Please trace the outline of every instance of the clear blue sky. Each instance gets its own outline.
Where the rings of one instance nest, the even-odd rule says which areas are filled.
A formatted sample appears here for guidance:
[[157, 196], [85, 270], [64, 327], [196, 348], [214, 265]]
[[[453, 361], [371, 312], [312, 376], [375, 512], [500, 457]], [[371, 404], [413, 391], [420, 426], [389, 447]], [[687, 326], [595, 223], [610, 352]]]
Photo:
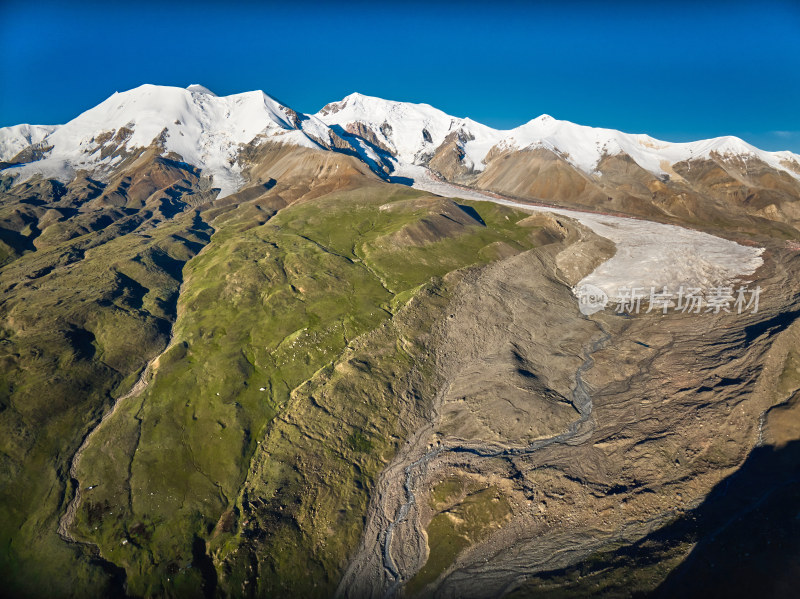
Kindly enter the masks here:
[[260, 88], [300, 111], [311, 112], [354, 91], [385, 98], [428, 103], [456, 116], [467, 116], [495, 127], [513, 127], [543, 113], [583, 124], [615, 128], [677, 141], [728, 134], [737, 135], [765, 149], [800, 151], [800, 1], [740, 2], [576, 2], [556, 5], [497, 2], [415, 5], [368, 3], [312, 3], [290, 0], [269, 4], [252, 2], [132, 3], [120, 6], [85, 3], [57, 4], [0, 0], [0, 127], [21, 122], [63, 123], [114, 93], [145, 83], [185, 86], [198, 81], [221, 95]]

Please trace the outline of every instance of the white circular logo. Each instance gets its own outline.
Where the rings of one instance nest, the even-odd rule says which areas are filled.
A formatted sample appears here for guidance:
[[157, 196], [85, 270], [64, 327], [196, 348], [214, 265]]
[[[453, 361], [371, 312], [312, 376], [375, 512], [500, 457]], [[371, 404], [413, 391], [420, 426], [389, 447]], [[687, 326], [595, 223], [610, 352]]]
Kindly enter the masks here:
[[608, 302], [608, 295], [600, 288], [591, 284], [584, 284], [573, 290], [578, 299], [579, 303], [579, 309], [581, 313], [588, 316], [604, 309]]

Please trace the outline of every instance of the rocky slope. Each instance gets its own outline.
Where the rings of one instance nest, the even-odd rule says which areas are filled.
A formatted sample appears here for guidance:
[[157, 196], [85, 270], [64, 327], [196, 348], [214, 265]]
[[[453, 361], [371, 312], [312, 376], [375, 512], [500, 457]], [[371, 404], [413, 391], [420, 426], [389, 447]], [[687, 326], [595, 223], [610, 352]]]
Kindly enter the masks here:
[[[545, 246], [533, 256], [518, 256], [484, 269], [479, 276], [464, 281], [441, 333], [437, 369], [444, 378], [435, 390], [431, 419], [410, 438], [379, 480], [362, 545], [338, 591], [343, 596], [380, 596], [403, 588], [412, 595], [489, 597], [512, 592], [535, 595], [565, 588], [582, 597], [603, 590], [613, 596], [654, 590], [669, 570], [690, 552], [697, 530], [686, 526], [639, 564], [619, 561], [608, 571], [609, 551], [638, 541], [648, 533], [659, 539], [663, 523], [683, 514], [688, 521], [711, 490], [745, 463], [750, 450], [766, 441], [761, 429], [767, 408], [792, 394], [797, 381], [788, 353], [797, 316], [796, 253], [778, 245], [756, 277], [775, 294], [757, 315], [720, 314], [702, 317], [607, 314], [566, 322], [571, 312], [558, 300], [583, 273], [560, 271], [557, 246]], [[580, 585], [573, 585], [566, 569], [559, 579], [552, 572], [586, 558], [595, 578]], [[796, 479], [795, 467], [779, 474], [776, 489]], [[753, 480], [742, 489], [752, 498], [761, 482]], [[491, 518], [482, 520], [474, 513], [476, 502]], [[781, 429], [793, 427], [793, 417], [786, 413]]]

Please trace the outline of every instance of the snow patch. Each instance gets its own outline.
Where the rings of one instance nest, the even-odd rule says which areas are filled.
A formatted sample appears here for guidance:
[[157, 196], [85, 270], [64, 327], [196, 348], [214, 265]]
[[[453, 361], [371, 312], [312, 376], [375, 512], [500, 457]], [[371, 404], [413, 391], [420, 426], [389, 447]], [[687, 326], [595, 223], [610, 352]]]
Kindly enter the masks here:
[[58, 126], [20, 124], [10, 127], [0, 128], [0, 161], [7, 161], [13, 158], [22, 150], [31, 145], [40, 143], [48, 135], [57, 129]]

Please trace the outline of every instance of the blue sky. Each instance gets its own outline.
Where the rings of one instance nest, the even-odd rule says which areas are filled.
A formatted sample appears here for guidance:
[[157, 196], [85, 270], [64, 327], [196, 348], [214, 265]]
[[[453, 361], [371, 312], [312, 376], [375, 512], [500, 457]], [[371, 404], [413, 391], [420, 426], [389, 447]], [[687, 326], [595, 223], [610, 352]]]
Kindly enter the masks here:
[[675, 142], [733, 133], [767, 150], [800, 149], [800, 2], [578, 2], [553, 4], [509, 2], [435, 4], [323, 3], [288, 1], [273, 4], [252, 2], [134, 3], [109, 6], [98, 3], [0, 3], [0, 127], [21, 122], [63, 123], [114, 93], [144, 83], [184, 86], [199, 82], [221, 95], [260, 88], [300, 111], [311, 112], [354, 91], [385, 98], [428, 103], [456, 116], [467, 116], [495, 127], [514, 127], [542, 113], [583, 124], [646, 133]]

